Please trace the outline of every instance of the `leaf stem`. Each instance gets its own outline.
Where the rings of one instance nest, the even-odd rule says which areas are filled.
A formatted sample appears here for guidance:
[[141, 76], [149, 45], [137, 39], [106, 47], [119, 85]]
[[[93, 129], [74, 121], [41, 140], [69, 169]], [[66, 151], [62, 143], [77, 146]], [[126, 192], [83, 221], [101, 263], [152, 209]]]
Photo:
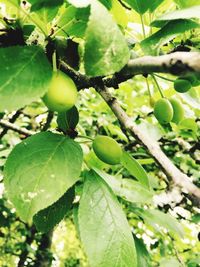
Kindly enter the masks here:
[[159, 78], [170, 82], [174, 82], [175, 80], [164, 77], [157, 74], [155, 74], [153, 75]]
[[80, 135], [78, 135], [77, 138], [82, 138], [87, 139], [91, 141], [95, 140], [94, 139], [88, 136]]
[[151, 76], [153, 79], [159, 91], [162, 98], [164, 98], [164, 95], [156, 79], [154, 75], [152, 74]]
[[149, 95], [151, 98], [151, 93], [149, 84], [148, 79], [149, 78], [146, 78], [146, 82]]
[[145, 30], [143, 18], [143, 15], [140, 15], [141, 22], [143, 34], [143, 37], [146, 38]]
[[56, 51], [54, 51], [52, 57], [53, 71], [53, 72], [57, 72], [57, 66], [56, 55]]

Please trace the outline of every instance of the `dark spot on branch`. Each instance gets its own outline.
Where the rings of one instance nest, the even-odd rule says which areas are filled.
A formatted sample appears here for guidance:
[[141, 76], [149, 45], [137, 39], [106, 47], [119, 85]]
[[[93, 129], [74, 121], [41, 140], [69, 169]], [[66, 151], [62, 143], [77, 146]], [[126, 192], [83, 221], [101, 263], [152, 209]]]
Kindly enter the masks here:
[[107, 103], [108, 103], [109, 107], [110, 106], [117, 100], [115, 99], [117, 98], [113, 97], [109, 99]]
[[175, 60], [173, 59], [171, 59], [169, 65], [170, 65], [169, 68], [171, 73], [175, 75], [178, 75], [183, 74], [191, 70], [192, 72], [192, 69], [186, 64], [185, 64], [180, 60], [173, 61]]

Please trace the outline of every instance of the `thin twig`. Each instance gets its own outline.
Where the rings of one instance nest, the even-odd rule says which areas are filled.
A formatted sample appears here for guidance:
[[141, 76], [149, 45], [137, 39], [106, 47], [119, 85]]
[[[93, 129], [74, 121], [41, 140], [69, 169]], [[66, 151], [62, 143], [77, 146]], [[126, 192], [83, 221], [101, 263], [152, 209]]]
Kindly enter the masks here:
[[46, 122], [43, 127], [42, 130], [43, 131], [47, 131], [50, 127], [50, 125], [52, 121], [54, 116], [54, 112], [50, 111], [49, 110], [47, 117]]
[[1, 126], [14, 131], [20, 134], [22, 134], [27, 137], [32, 135], [36, 133], [35, 132], [28, 130], [24, 128], [22, 128], [16, 125], [5, 120], [1, 119], [0, 122], [0, 124]]
[[[10, 123], [14, 123], [21, 114], [22, 113], [22, 109], [19, 110], [15, 112], [15, 113], [9, 120]], [[5, 127], [0, 134], [0, 139], [2, 139], [5, 134], [6, 136], [6, 134], [9, 129], [10, 128], [7, 128]]]

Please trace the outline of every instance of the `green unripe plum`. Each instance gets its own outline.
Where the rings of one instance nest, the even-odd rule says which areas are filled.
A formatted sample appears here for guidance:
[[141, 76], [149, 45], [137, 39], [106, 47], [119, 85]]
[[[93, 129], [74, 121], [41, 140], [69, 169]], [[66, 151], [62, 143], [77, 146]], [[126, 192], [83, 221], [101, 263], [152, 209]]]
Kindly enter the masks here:
[[181, 103], [178, 99], [174, 98], [173, 98], [169, 99], [169, 100], [172, 106], [173, 110], [173, 115], [172, 122], [173, 122], [177, 124], [184, 118], [184, 109]]
[[173, 109], [171, 104], [169, 100], [165, 98], [161, 98], [155, 103], [154, 108], [154, 114], [158, 121], [162, 124], [166, 124], [170, 122], [172, 122], [171, 121], [173, 117]]
[[174, 88], [177, 92], [182, 93], [184, 93], [190, 90], [192, 86], [191, 82], [187, 80], [182, 78], [179, 78], [175, 80], [174, 83]]
[[104, 162], [108, 164], [113, 165], [120, 163], [120, 161], [122, 154], [122, 149], [118, 143], [112, 138], [107, 136], [100, 135], [98, 136], [97, 136], [93, 142], [93, 149], [97, 157]]
[[49, 110], [53, 111], [62, 112], [66, 111], [70, 109], [75, 105], [77, 98], [77, 89], [72, 79], [60, 71], [56, 71], [53, 75], [52, 79], [50, 83], [48, 91], [43, 98], [44, 103], [45, 103]]

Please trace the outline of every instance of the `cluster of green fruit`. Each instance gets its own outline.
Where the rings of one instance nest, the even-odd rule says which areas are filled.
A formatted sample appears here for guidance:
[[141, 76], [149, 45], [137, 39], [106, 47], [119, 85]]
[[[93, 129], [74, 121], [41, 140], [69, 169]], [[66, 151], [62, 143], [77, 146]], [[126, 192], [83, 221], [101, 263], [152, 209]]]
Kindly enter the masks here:
[[155, 103], [154, 108], [154, 114], [157, 119], [160, 123], [161, 124], [166, 124], [172, 122], [176, 123], [177, 125], [184, 117], [184, 109], [181, 103], [178, 99], [174, 98], [166, 99], [168, 98], [161, 98]]
[[[77, 99], [77, 89], [72, 79], [60, 71], [56, 71], [53, 75], [52, 79], [50, 83], [48, 91], [43, 98], [44, 103], [45, 103], [49, 110], [58, 112], [62, 114], [67, 111], [72, 110], [73, 105], [74, 106]], [[111, 137], [99, 135], [94, 139], [93, 144], [93, 149], [97, 157], [104, 162], [108, 164], [114, 165], [120, 163], [121, 158], [122, 154], [122, 149], [118, 143]], [[60, 125], [63, 123], [59, 121]], [[60, 119], [60, 117], [57, 118]]]
[[186, 76], [180, 77], [175, 80], [174, 83], [174, 88], [177, 92], [182, 93], [184, 93], [188, 91], [193, 87], [195, 87], [200, 85], [200, 81], [198, 77], [195, 75], [188, 75]]
[[77, 98], [78, 95], [76, 86], [71, 78], [67, 76], [67, 75], [60, 71], [56, 71], [58, 72], [54, 72], [51, 81], [49, 85], [48, 91], [43, 98], [44, 103], [45, 103], [49, 110], [54, 111], [60, 112], [64, 112], [69, 110], [75, 105]]

